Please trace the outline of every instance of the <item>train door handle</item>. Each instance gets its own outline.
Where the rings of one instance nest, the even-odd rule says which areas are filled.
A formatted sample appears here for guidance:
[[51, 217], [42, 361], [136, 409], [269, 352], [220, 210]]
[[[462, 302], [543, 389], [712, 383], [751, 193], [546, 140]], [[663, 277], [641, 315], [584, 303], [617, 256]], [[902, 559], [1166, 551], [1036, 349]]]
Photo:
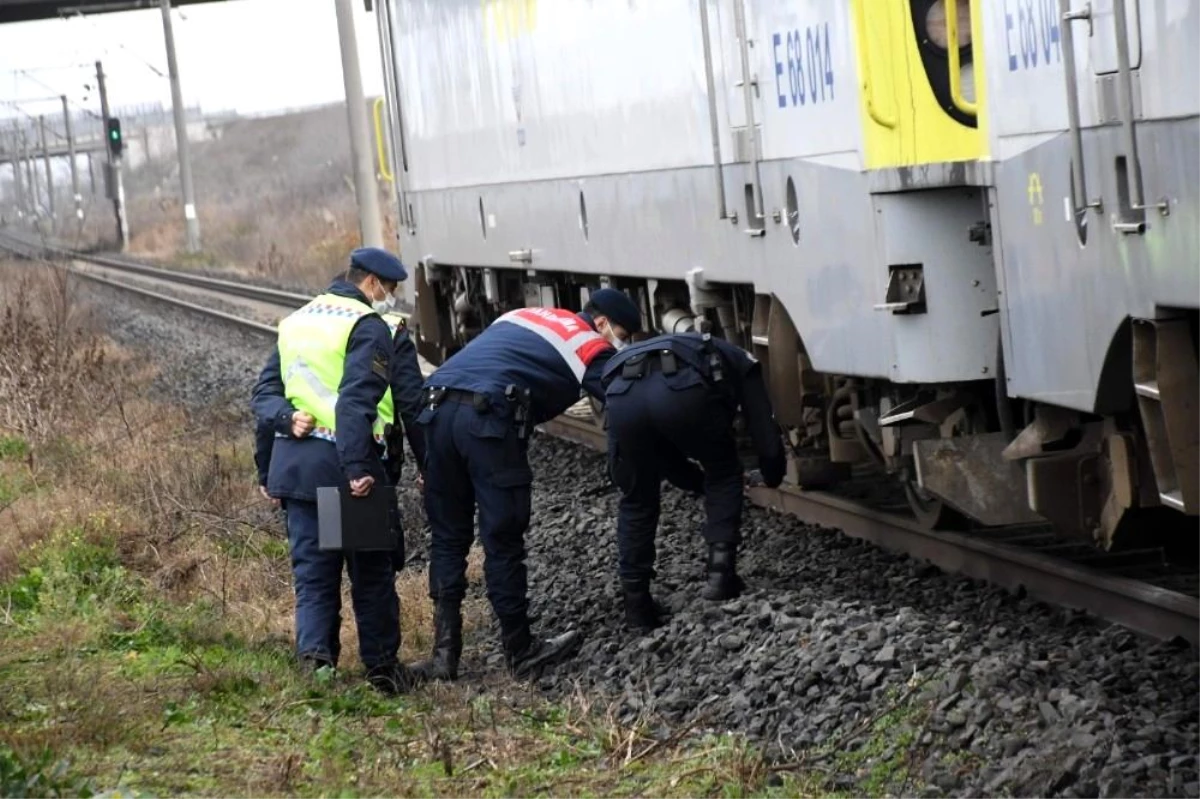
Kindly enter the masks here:
[[1088, 199], [1082, 139], [1077, 67], [1075, 57], [1073, 23], [1087, 20], [1091, 36], [1092, 14], [1090, 1], [1077, 11], [1071, 10], [1071, 0], [1059, 0], [1059, 14], [1062, 21], [1061, 31], [1068, 116], [1074, 166], [1072, 177], [1074, 198], [1072, 211], [1077, 214], [1089, 208], [1102, 211], [1102, 201]]

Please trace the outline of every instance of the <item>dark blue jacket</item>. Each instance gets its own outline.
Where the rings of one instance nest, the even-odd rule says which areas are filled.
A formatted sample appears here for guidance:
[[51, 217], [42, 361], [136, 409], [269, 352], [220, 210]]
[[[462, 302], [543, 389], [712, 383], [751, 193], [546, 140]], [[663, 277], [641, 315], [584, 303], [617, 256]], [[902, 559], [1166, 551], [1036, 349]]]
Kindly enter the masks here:
[[671, 379], [678, 381], [702, 380], [714, 390], [724, 392], [731, 404], [742, 409], [748, 428], [765, 475], [767, 471], [777, 472], [781, 476], [787, 465], [780, 429], [774, 419], [772, 407], [759, 363], [739, 347], [723, 339], [712, 337], [708, 343], [720, 357], [716, 368], [720, 369], [722, 379], [715, 382], [709, 348], [700, 333], [684, 333], [659, 336], [631, 345], [608, 360], [602, 379], [606, 387], [619, 377], [622, 366], [631, 358], [651, 351], [669, 349], [676, 355], [681, 371]]
[[[588, 362], [581, 382], [555, 348], [535, 333], [513, 324], [495, 322], [443, 364], [426, 382], [426, 387], [442, 387], [487, 394], [493, 398], [493, 408], [504, 409], [504, 388], [510, 384], [529, 389], [532, 395], [531, 420], [534, 425], [554, 418], [580, 400], [580, 389], [602, 401], [604, 394], [600, 379], [605, 365], [616, 351], [608, 345], [596, 352]], [[593, 330], [594, 326], [588, 314], [580, 313], [579, 317]]]
[[391, 374], [391, 385], [395, 407], [404, 427], [405, 435], [418, 466], [423, 466], [425, 458], [424, 430], [415, 423], [422, 409], [424, 393], [422, 388], [424, 379], [420, 368], [416, 346], [406, 325], [401, 325], [395, 332]]
[[[378, 315], [362, 316], [352, 329], [347, 344], [345, 365], [335, 410], [336, 443], [310, 437], [295, 440], [290, 433], [294, 409], [285, 396], [278, 349], [272, 353], [253, 390], [252, 407], [260, 423], [255, 441], [261, 448], [265, 439], [264, 424], [269, 420], [275, 437], [272, 442], [266, 486], [270, 495], [277, 498], [316, 501], [316, 487], [333, 486], [370, 474], [380, 483], [386, 480], [379, 447], [374, 440], [372, 431], [378, 404], [389, 386], [393, 346], [387, 326]], [[354, 298], [369, 304], [364, 294], [352, 284], [336, 279], [327, 291], [340, 296]], [[386, 367], [382, 375], [372, 367], [379, 360]], [[261, 478], [263, 457], [256, 454]]]

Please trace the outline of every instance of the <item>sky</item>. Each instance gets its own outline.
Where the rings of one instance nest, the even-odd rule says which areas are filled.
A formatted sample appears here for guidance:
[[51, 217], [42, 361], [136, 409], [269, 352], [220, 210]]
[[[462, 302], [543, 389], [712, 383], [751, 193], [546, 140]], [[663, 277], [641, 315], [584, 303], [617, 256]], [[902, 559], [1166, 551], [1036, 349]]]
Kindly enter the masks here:
[[[257, 114], [344, 100], [338, 33], [332, 0], [227, 0], [174, 9], [173, 22], [184, 104], [209, 111], [234, 110], [244, 114]], [[71, 103], [99, 110], [99, 101], [94, 89], [94, 61], [103, 60], [112, 108], [159, 102], [168, 108], [171, 102], [161, 12], [155, 9], [92, 16], [0, 25], [0, 119], [19, 113], [9, 104], [16, 101], [27, 114], [58, 112], [61, 102], [36, 99], [66, 93]], [[354, 0], [356, 32], [366, 95], [381, 93], [382, 77], [374, 16], [366, 11], [361, 0]]]

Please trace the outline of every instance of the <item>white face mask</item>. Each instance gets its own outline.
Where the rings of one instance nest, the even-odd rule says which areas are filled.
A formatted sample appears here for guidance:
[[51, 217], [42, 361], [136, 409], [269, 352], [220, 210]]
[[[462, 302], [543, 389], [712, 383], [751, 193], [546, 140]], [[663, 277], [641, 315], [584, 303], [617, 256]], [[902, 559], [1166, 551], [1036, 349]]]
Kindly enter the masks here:
[[395, 307], [396, 303], [394, 296], [391, 294], [387, 294], [383, 300], [377, 300], [372, 302], [372, 307], [378, 314], [385, 314], [391, 311]]
[[613, 330], [611, 323], [606, 320], [605, 330], [600, 333], [618, 352], [628, 346], [628, 342], [618, 337]]
[[385, 292], [383, 300], [373, 300], [371, 304], [373, 309], [380, 314], [385, 314], [393, 310], [396, 305], [396, 300], [394, 294]]

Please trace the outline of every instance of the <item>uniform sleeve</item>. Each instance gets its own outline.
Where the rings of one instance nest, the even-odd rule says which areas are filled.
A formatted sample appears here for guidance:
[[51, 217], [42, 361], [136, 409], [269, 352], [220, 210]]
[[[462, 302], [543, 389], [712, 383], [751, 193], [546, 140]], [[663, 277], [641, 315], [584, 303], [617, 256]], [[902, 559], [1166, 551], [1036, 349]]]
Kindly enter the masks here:
[[602, 380], [603, 373], [608, 362], [616, 353], [615, 349], [609, 346], [597, 353], [587, 365], [581, 382], [583, 390], [591, 396], [601, 402], [605, 401], [605, 392]]
[[747, 358], [749, 369], [743, 374], [741, 382], [741, 402], [748, 428], [758, 454], [760, 470], [768, 487], [774, 488], [780, 484], [786, 471], [786, 460], [781, 431], [773, 416], [773, 412], [760, 364]]
[[270, 464], [275, 436], [272, 420], [258, 419], [256, 423], [254, 457], [259, 485], [266, 487], [268, 481]]
[[402, 422], [407, 440], [420, 469], [424, 468], [425, 454], [423, 430], [415, 421], [422, 408], [422, 403], [424, 379], [421, 373], [416, 347], [409, 331], [405, 329], [397, 334], [394, 341], [392, 372], [392, 385], [393, 399]]
[[293, 413], [295, 409], [286, 398], [280, 364], [280, 356], [276, 347], [261, 372], [252, 392], [252, 407], [255, 417], [263, 423], [269, 423], [271, 431], [285, 435], [290, 434]]
[[377, 407], [389, 387], [392, 347], [387, 326], [378, 316], [364, 316], [352, 330], [348, 342], [343, 374], [335, 407], [336, 445], [343, 472], [349, 481], [371, 474], [378, 457], [373, 435], [373, 427], [377, 414]]

